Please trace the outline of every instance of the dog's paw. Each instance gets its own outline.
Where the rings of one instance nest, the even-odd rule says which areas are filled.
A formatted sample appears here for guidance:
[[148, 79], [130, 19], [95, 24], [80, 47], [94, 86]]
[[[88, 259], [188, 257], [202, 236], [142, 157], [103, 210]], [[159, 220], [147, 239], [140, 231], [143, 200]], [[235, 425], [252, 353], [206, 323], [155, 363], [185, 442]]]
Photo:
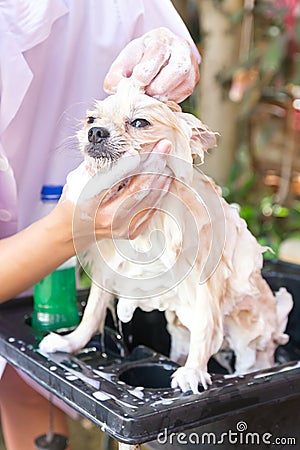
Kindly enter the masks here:
[[171, 386], [174, 388], [179, 387], [184, 393], [190, 390], [195, 394], [199, 393], [198, 386], [200, 382], [205, 390], [208, 386], [212, 384], [210, 374], [205, 371], [195, 368], [184, 367], [180, 367], [180, 368], [176, 370], [172, 376]]
[[73, 350], [71, 342], [67, 337], [60, 336], [59, 334], [54, 333], [50, 333], [40, 342], [39, 347], [40, 350], [46, 353], [63, 352], [71, 353]]

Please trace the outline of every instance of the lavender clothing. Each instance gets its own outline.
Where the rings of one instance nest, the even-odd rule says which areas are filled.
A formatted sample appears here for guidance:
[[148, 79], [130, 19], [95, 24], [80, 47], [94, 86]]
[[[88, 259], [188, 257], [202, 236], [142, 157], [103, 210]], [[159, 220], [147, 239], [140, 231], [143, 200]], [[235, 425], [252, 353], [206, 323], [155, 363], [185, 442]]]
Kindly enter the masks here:
[[190, 39], [189, 34], [169, 0], [41, 0], [37, 2], [30, 0], [0, 0], [0, 99], [0, 237], [8, 236], [30, 224], [36, 217], [35, 210], [42, 184], [65, 184], [66, 174], [80, 164], [81, 157], [77, 148], [75, 134], [86, 111], [96, 98], [101, 100], [105, 95], [102, 87], [104, 77], [113, 61], [128, 42], [153, 28], [165, 25], [177, 34]]

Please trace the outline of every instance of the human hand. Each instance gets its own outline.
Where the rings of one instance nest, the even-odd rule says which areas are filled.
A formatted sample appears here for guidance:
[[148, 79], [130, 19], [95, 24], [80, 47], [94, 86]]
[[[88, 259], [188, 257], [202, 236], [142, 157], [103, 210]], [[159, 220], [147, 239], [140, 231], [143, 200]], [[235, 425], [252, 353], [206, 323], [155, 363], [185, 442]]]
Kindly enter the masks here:
[[115, 188], [106, 192], [102, 198], [101, 204], [98, 208], [95, 220], [96, 230], [95, 229], [96, 236], [105, 237], [132, 239], [136, 238], [146, 227], [159, 205], [161, 200], [168, 192], [172, 182], [172, 171], [166, 165], [166, 160], [171, 148], [171, 143], [166, 140], [161, 140], [154, 148], [151, 153], [142, 154], [142, 160], [135, 172], [136, 174], [124, 179], [125, 186], [119, 191], [119, 184], [115, 184]]
[[83, 202], [79, 200], [76, 206], [68, 199], [68, 184], [65, 188], [64, 192], [58, 204], [54, 210], [55, 215], [59, 214], [66, 227], [70, 226], [70, 217], [72, 217], [73, 240], [77, 252], [81, 252], [96, 240], [107, 238], [115, 238], [134, 239], [144, 230], [159, 205], [160, 201], [167, 193], [172, 183], [172, 172], [166, 165], [166, 160], [171, 148], [171, 143], [166, 140], [160, 140], [150, 153], [141, 153], [141, 161], [134, 171], [120, 180], [110, 189], [106, 189], [90, 198], [85, 198]]
[[162, 101], [170, 100], [180, 103], [193, 92], [195, 86], [199, 79], [199, 73], [197, 57], [192, 51], [192, 47], [188, 41], [175, 35], [166, 28], [159, 28], [150, 31], [142, 36], [130, 42], [121, 52], [111, 66], [104, 82], [104, 89], [107, 93], [111, 94], [115, 93], [119, 82], [123, 77], [130, 78], [145, 88], [145, 93]]

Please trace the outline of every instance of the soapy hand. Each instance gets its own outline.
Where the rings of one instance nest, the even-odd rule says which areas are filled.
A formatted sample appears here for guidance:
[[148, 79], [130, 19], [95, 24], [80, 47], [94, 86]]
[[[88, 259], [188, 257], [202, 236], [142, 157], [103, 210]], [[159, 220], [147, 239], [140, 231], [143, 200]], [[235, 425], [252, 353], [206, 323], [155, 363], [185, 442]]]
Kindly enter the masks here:
[[171, 147], [170, 141], [164, 140], [159, 142], [150, 154], [145, 154], [143, 159], [130, 178], [124, 177], [124, 182], [121, 183], [121, 190], [117, 182], [113, 189], [107, 191], [103, 196], [95, 218], [96, 230], [96, 236], [102, 237], [104, 232], [106, 237], [133, 239], [144, 229], [155, 212], [157, 207], [170, 188], [172, 181], [172, 171], [166, 167], [166, 159]]
[[145, 89], [145, 93], [162, 101], [170, 100], [180, 103], [193, 92], [195, 86], [199, 79], [199, 73], [197, 57], [193, 52], [190, 43], [186, 40], [175, 35], [171, 31], [166, 28], [159, 28], [150, 31], [139, 38], [132, 41], [123, 49], [112, 65], [104, 81], [104, 88], [107, 93], [111, 94], [115, 93], [119, 81], [124, 77], [131, 78]]
[[[172, 181], [172, 171], [166, 167], [166, 160], [171, 148], [171, 142], [162, 139], [153, 149], [150, 153], [142, 154], [137, 167], [133, 169], [127, 177], [124, 173], [111, 188], [106, 187], [100, 191], [95, 192], [97, 184], [97, 176], [90, 178], [92, 186], [88, 186], [85, 179], [87, 196], [84, 191], [75, 206], [71, 194], [72, 187], [71, 183], [66, 185], [62, 196], [52, 214], [59, 214], [60, 218], [65, 217], [66, 223], [72, 217], [73, 240], [77, 252], [84, 251], [95, 239], [110, 238], [117, 238], [134, 239], [144, 229], [155, 212], [157, 207], [170, 188]], [[98, 180], [106, 176], [105, 174], [99, 176]], [[115, 171], [114, 167], [111, 172]]]

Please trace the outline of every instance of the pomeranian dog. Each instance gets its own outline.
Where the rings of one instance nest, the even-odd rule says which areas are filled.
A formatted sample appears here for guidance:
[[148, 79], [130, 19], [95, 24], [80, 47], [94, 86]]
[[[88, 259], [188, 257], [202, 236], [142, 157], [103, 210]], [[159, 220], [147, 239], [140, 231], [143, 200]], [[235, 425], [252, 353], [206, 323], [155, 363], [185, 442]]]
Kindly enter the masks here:
[[[208, 360], [222, 348], [233, 350], [235, 355], [235, 372], [239, 374], [272, 366], [276, 347], [289, 341], [285, 331], [288, 314], [292, 307], [292, 297], [283, 287], [275, 296], [261, 275], [264, 248], [259, 245], [236, 210], [222, 198], [221, 190], [206, 176], [192, 164], [195, 156], [202, 161], [206, 150], [216, 145], [215, 135], [198, 119], [190, 114], [182, 113], [179, 106], [171, 102], [164, 103], [146, 95], [137, 87], [131, 85], [130, 80], [122, 80], [117, 93], [95, 104], [94, 110], [88, 112], [83, 128], [78, 133], [80, 148], [84, 156], [83, 171], [90, 176], [96, 173], [107, 177], [117, 161], [152, 150], [161, 139], [167, 139], [173, 144], [166, 162], [174, 179], [169, 192], [162, 198], [160, 207], [153, 215], [146, 229], [134, 241], [104, 239], [90, 247], [85, 256], [92, 268], [92, 286], [81, 323], [73, 332], [64, 336], [51, 333], [43, 339], [39, 347], [46, 352], [64, 351], [75, 352], [84, 347], [94, 334], [103, 330], [107, 307], [114, 298], [118, 298], [117, 315], [122, 322], [130, 321], [136, 308], [146, 311], [157, 309], [165, 312], [171, 340], [171, 358], [185, 364], [175, 371], [172, 377], [172, 387], [178, 387], [183, 391], [198, 392], [200, 382], [205, 390], [212, 381], [207, 369]], [[73, 180], [68, 180], [70, 200], [72, 198], [72, 185], [77, 192], [83, 186], [74, 171]], [[116, 196], [125, 182], [113, 186]]]

